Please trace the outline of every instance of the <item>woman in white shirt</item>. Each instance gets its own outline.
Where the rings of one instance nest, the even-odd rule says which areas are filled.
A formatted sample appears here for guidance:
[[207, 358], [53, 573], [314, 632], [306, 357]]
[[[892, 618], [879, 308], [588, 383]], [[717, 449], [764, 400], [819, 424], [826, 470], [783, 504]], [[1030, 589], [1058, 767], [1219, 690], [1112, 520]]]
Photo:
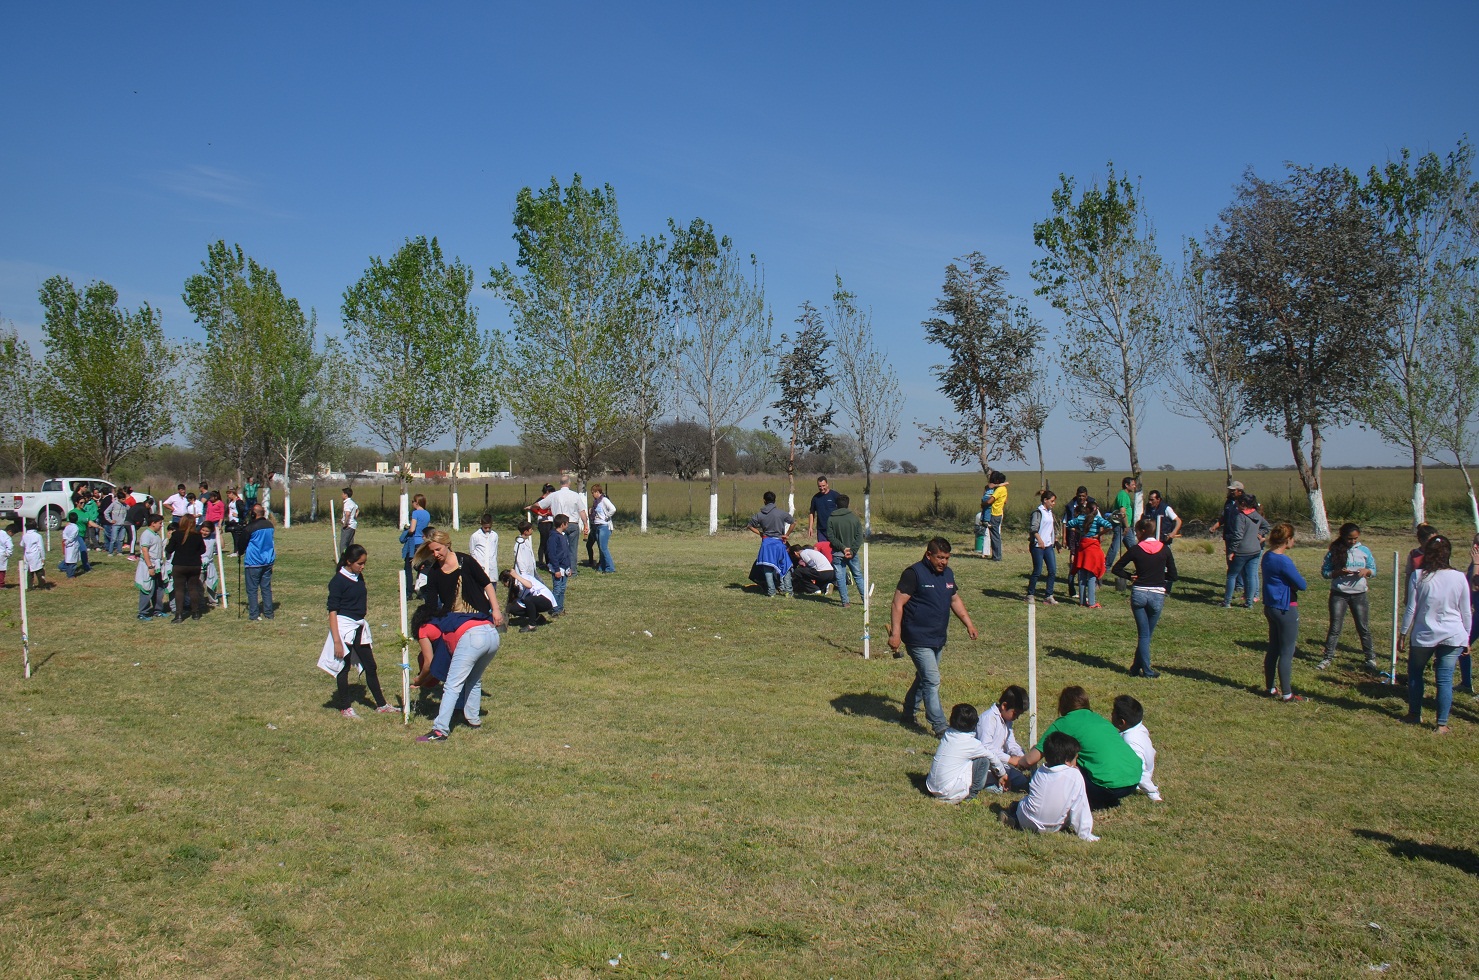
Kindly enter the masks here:
[[1468, 582], [1464, 574], [1450, 567], [1451, 543], [1443, 535], [1434, 535], [1423, 544], [1421, 565], [1413, 575], [1398, 647], [1408, 649], [1408, 690], [1409, 712], [1404, 721], [1411, 724], [1420, 724], [1424, 690], [1424, 674], [1429, 660], [1433, 661], [1437, 687], [1437, 732], [1444, 735], [1450, 731], [1448, 724], [1453, 695], [1453, 674], [1459, 653], [1467, 651], [1472, 620]]

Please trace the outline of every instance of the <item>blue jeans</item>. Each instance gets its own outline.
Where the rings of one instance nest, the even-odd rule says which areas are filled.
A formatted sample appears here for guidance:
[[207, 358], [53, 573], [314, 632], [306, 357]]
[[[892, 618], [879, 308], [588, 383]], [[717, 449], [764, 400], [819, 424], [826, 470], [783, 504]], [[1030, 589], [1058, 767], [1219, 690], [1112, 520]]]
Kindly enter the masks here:
[[1082, 604], [1086, 606], [1094, 606], [1097, 602], [1097, 591], [1098, 579], [1093, 573], [1081, 570], [1078, 574], [1080, 596]]
[[1453, 698], [1453, 675], [1458, 656], [1463, 647], [1454, 645], [1442, 645], [1431, 647], [1422, 647], [1414, 645], [1409, 648], [1408, 667], [1408, 689], [1409, 715], [1416, 720], [1421, 718], [1424, 693], [1424, 674], [1430, 658], [1433, 663], [1437, 689], [1437, 722], [1439, 726], [1447, 725]]
[[573, 522], [566, 527], [564, 532], [570, 547], [569, 551], [571, 558], [571, 568], [568, 577], [575, 577], [578, 573], [577, 567], [579, 563], [576, 559], [579, 553], [580, 537], [580, 530], [579, 525]]
[[64, 573], [67, 578], [72, 578], [80, 574], [78, 563], [71, 563], [63, 561], [59, 563], [58, 568]]
[[1137, 643], [1132, 671], [1142, 671], [1151, 667], [1150, 646], [1153, 632], [1163, 611], [1166, 594], [1143, 589], [1131, 589], [1131, 608], [1137, 627]]
[[860, 597], [865, 594], [866, 586], [863, 580], [860, 557], [856, 554], [850, 558], [843, 558], [839, 548], [834, 554], [833, 560], [840, 602], [845, 605], [849, 603], [848, 576], [850, 572], [853, 581], [860, 593]]
[[461, 706], [464, 720], [474, 725], [479, 724], [483, 673], [494, 657], [500, 645], [500, 634], [490, 624], [474, 627], [464, 634], [454, 649], [443, 691], [440, 709], [433, 726], [435, 730], [449, 733], [454, 711]]
[[611, 524], [594, 525], [596, 533], [600, 556], [597, 570], [601, 572], [615, 572], [615, 567], [610, 555], [609, 542], [611, 534]]
[[92, 571], [92, 567], [88, 557], [88, 550], [85, 534], [80, 534], [78, 539], [80, 554], [80, 572]]
[[904, 718], [909, 721], [914, 720], [918, 705], [922, 701], [928, 726], [937, 737], [946, 730], [947, 724], [939, 696], [939, 688], [941, 680], [939, 665], [942, 649], [919, 646], [906, 646], [906, 650], [916, 669], [915, 677], [905, 696], [903, 712]]
[[120, 524], [105, 525], [105, 551], [109, 554], [115, 556], [121, 552], [124, 533], [126, 525]]
[[569, 580], [573, 572], [564, 575], [552, 577], [552, 583], [551, 590], [555, 598], [554, 612], [561, 615], [565, 610], [565, 596]]
[[1261, 558], [1261, 553], [1252, 554], [1234, 554], [1227, 570], [1223, 606], [1231, 606], [1238, 582], [1242, 582], [1244, 593], [1244, 606], [1250, 607], [1257, 590], [1256, 579], [1257, 567]]
[[989, 547], [992, 560], [1000, 561], [1003, 557], [1003, 550], [1001, 532], [1004, 515], [993, 515], [988, 518]]
[[1132, 547], [1137, 543], [1133, 529], [1114, 524], [1112, 531], [1112, 540], [1106, 560], [1107, 567], [1112, 567], [1119, 555], [1122, 546], [1126, 548]]
[[1045, 597], [1052, 597], [1056, 582], [1056, 553], [1053, 547], [1043, 547], [1033, 544], [1031, 548], [1033, 567], [1027, 590], [1028, 595], [1034, 595], [1041, 570], [1046, 565], [1046, 572]]
[[[257, 620], [260, 615], [270, 620], [274, 616], [271, 584], [273, 565], [245, 566], [245, 585], [248, 607], [248, 619]], [[260, 589], [260, 606], [258, 595]]]

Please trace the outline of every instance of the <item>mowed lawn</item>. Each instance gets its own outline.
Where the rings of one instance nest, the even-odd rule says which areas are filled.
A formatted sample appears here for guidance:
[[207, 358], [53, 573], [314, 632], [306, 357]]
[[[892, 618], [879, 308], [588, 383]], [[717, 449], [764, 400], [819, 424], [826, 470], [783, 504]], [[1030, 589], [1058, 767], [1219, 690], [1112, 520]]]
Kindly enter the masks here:
[[[648, 534], [620, 526], [612, 544], [620, 574], [575, 579], [568, 618], [528, 636], [509, 632], [487, 677], [482, 730], [456, 729], [446, 744], [416, 744], [429, 723], [372, 714], [349, 722], [326, 706], [334, 683], [313, 665], [325, 634], [324, 589], [331, 571], [329, 527], [318, 523], [279, 533], [276, 622], [254, 624], [217, 610], [199, 624], [136, 623], [130, 563], [104, 558], [95, 573], [31, 597], [34, 677], [22, 680], [17, 629], [11, 626], [0, 663], [0, 971], [9, 976], [969, 977], [1362, 975], [1387, 963], [1392, 977], [1478, 974], [1477, 703], [1459, 694], [1449, 737], [1400, 724], [1404, 691], [1354, 671], [1361, 658], [1349, 623], [1337, 670], [1315, 671], [1326, 620], [1317, 546], [1292, 552], [1311, 581], [1294, 681], [1309, 702], [1283, 705], [1258, 696], [1265, 630], [1261, 612], [1219, 609], [1222, 557], [1203, 541], [1178, 545], [1184, 577], [1156, 636], [1157, 681], [1127, 677], [1135, 632], [1125, 596], [1102, 590], [1103, 611], [1039, 607], [1041, 725], [1051, 722], [1059, 688], [1082, 683], [1103, 714], [1119, 692], [1140, 697], [1158, 749], [1163, 806], [1138, 797], [1096, 819], [1097, 844], [1003, 830], [990, 804], [939, 806], [921, 791], [935, 741], [896, 724], [912, 668], [886, 651], [886, 607], [899, 571], [922, 553], [918, 540], [876, 544], [873, 659], [861, 659], [862, 611], [815, 599], [769, 600], [742, 586], [756, 545], [752, 535]], [[956, 624], [945, 654], [943, 700], [987, 706], [1006, 683], [1026, 683], [1025, 549], [1013, 534], [1002, 566], [959, 555], [952, 564], [982, 637], [973, 644]], [[366, 530], [376, 647], [389, 693], [399, 697], [394, 534]], [[1391, 554], [1407, 540], [1371, 539], [1382, 571], [1372, 599], [1379, 654], [1390, 656]], [[13, 625], [17, 591], [6, 591], [2, 606]]]

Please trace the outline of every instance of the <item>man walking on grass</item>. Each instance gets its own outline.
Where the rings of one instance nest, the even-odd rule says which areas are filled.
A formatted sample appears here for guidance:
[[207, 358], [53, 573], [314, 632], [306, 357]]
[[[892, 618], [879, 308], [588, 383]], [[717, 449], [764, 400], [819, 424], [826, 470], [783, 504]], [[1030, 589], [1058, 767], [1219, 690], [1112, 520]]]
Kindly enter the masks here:
[[901, 576], [891, 606], [888, 646], [898, 658], [902, 647], [914, 662], [916, 674], [904, 700], [901, 722], [905, 727], [916, 728], [916, 708], [923, 702], [928, 727], [936, 737], [941, 737], [948, 727], [939, 696], [940, 676], [939, 663], [946, 641], [950, 615], [954, 614], [965, 626], [971, 639], [976, 641], [978, 634], [958, 593], [953, 575], [948, 566], [951, 548], [948, 540], [937, 536], [929, 542], [922, 560], [907, 568]]

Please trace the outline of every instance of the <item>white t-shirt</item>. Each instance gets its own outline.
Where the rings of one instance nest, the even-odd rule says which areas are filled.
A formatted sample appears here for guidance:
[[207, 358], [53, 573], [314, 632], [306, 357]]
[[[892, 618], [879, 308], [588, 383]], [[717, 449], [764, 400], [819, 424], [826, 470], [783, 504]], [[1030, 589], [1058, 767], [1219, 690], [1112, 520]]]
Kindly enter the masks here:
[[1443, 569], [1427, 574], [1420, 569], [1413, 576], [1404, 616], [1402, 630], [1413, 646], [1428, 647], [1447, 645], [1466, 647], [1471, 627], [1471, 611], [1467, 576], [1455, 569]]
[[987, 755], [991, 760], [992, 768], [998, 775], [1004, 774], [1009, 767], [1008, 758], [1021, 756], [1025, 753], [1015, 738], [1011, 725], [1001, 717], [999, 705], [993, 705], [981, 715], [976, 732], [976, 738], [987, 748]]
[[603, 495], [599, 501], [594, 505], [590, 513], [593, 524], [598, 525], [609, 525], [617, 509], [608, 496]]
[[197, 524], [204, 515], [204, 503], [198, 499], [192, 503], [187, 502], [187, 513], [197, 518]]
[[469, 549], [470, 556], [479, 563], [491, 581], [497, 582], [498, 577], [497, 559], [499, 542], [499, 537], [496, 531], [492, 530], [485, 532], [480, 528], [471, 534]]
[[1153, 780], [1156, 757], [1156, 751], [1152, 743], [1149, 733], [1144, 724], [1140, 723], [1121, 733], [1123, 739], [1142, 761], [1142, 778], [1138, 786], [1139, 790], [1147, 795], [1151, 800], [1159, 802], [1161, 798], [1160, 792]]
[[969, 794], [973, 771], [972, 760], [988, 756], [987, 748], [972, 734], [951, 729], [947, 729], [935, 754], [926, 783], [927, 790], [935, 796], [949, 800], [962, 800]]
[[1084, 840], [1095, 841], [1100, 839], [1093, 835], [1093, 819], [1088, 800], [1083, 776], [1078, 768], [1065, 764], [1052, 767], [1040, 767], [1032, 778], [1027, 794], [1019, 803], [1016, 813], [1017, 823], [1022, 829], [1042, 833], [1055, 833], [1066, 826]]
[[567, 487], [562, 487], [536, 503], [536, 506], [550, 510], [552, 518], [562, 514], [569, 518], [571, 526], [579, 526], [585, 523], [581, 516], [586, 513], [586, 505], [582, 495]]
[[164, 506], [169, 507], [174, 517], [179, 518], [185, 516], [189, 503], [184, 494], [177, 492], [164, 501]]
[[813, 571], [819, 573], [834, 570], [834, 567], [821, 552], [815, 549], [802, 549], [799, 553], [800, 562]]
[[341, 522], [341, 526], [350, 529], [356, 529], [359, 506], [352, 498], [344, 498]]
[[1040, 506], [1038, 510], [1041, 517], [1041, 521], [1037, 536], [1037, 543], [1039, 547], [1051, 547], [1054, 541], [1054, 526], [1055, 518], [1053, 512], [1048, 508]]

